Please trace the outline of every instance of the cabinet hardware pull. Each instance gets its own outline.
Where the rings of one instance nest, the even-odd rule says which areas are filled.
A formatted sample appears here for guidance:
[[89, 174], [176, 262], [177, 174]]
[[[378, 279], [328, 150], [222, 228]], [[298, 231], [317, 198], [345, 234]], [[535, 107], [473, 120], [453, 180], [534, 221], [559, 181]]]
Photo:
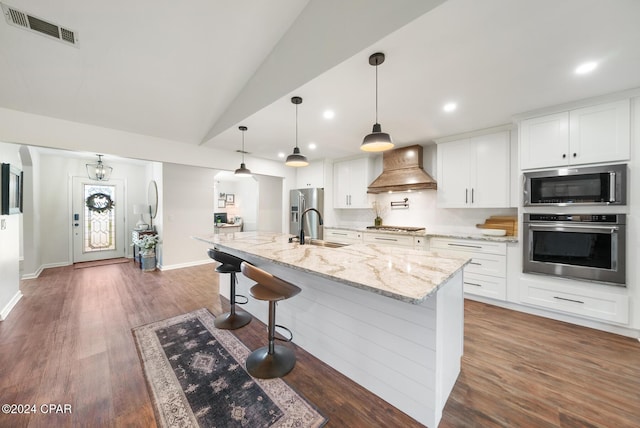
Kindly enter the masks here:
[[463, 247], [472, 248], [476, 248], [480, 249], [483, 247], [474, 245], [461, 244], [449, 243], [446, 245], [451, 246]]
[[583, 304], [585, 303], [582, 301], [571, 299], [555, 296], [554, 295], [554, 299], [566, 301]]
[[615, 192], [616, 186], [616, 175], [615, 171], [610, 173], [609, 194], [609, 202], [615, 202], [616, 200], [616, 190]]
[[473, 205], [474, 201], [474, 188], [472, 188], [471, 197], [471, 202]]
[[333, 232], [331, 233], [335, 235], [339, 235], [346, 236], [347, 234], [348, 233]]
[[468, 203], [468, 189], [465, 189], [465, 204]]
[[482, 264], [480, 263], [471, 261], [469, 264], [474, 265], [482, 266]]
[[563, 153], [562, 158], [565, 159], [566, 158], [566, 154]]
[[573, 156], [574, 158], [577, 157], [577, 153], [573, 153]]
[[392, 241], [397, 242], [397, 239], [391, 238], [374, 237], [374, 239], [379, 240]]
[[465, 280], [464, 284], [471, 285], [479, 287], [482, 287], [482, 285], [480, 284], [470, 282], [466, 282]]

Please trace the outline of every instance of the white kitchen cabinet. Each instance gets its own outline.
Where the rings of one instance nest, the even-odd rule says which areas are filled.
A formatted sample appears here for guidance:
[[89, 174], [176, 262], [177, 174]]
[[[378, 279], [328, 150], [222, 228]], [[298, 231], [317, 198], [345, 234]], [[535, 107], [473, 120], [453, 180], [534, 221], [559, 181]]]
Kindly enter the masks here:
[[354, 159], [334, 162], [334, 180], [333, 184], [334, 194], [334, 208], [347, 209], [362, 209], [371, 208], [368, 202], [367, 193], [367, 188], [372, 180], [372, 170], [373, 168], [372, 159], [368, 157], [362, 157]]
[[498, 300], [505, 301], [507, 296], [506, 285], [507, 260], [506, 255], [507, 247], [505, 242], [498, 242], [434, 237], [430, 239], [430, 251], [438, 253], [456, 255], [471, 258], [471, 262], [464, 268], [464, 292], [470, 294], [492, 298]]
[[603, 286], [570, 280], [559, 280], [531, 275], [524, 275], [520, 280], [520, 299], [521, 303], [545, 308], [574, 315], [625, 324], [629, 323], [629, 297], [625, 293], [625, 289], [621, 287], [613, 289], [607, 286]]
[[414, 239], [414, 235], [404, 235], [385, 233], [369, 232], [365, 232], [363, 237], [364, 243], [371, 243], [375, 244], [399, 247], [409, 248], [413, 249], [415, 246]]
[[520, 161], [521, 169], [530, 169], [629, 160], [630, 153], [630, 104], [629, 99], [615, 102], [582, 108], [523, 120], [520, 124]]
[[437, 196], [438, 208], [497, 208], [510, 206], [509, 190], [510, 156], [510, 135], [509, 131], [493, 133], [457, 140], [439, 143], [437, 157], [437, 175], [438, 187]]
[[306, 167], [298, 168], [296, 170], [296, 188], [322, 188], [325, 186], [324, 173], [324, 161], [318, 161], [312, 162]]
[[324, 229], [323, 239], [326, 241], [339, 243], [354, 244], [358, 244], [363, 242], [363, 232], [354, 230], [338, 229], [328, 228]]

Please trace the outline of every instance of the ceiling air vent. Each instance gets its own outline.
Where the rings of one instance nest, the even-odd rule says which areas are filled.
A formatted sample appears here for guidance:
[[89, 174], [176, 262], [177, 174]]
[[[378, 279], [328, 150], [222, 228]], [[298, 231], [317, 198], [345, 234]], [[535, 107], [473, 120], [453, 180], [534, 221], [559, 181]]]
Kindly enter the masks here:
[[76, 32], [62, 27], [29, 14], [8, 6], [4, 3], [0, 3], [7, 22], [11, 25], [17, 27], [42, 34], [49, 36], [67, 44], [77, 46], [78, 41]]

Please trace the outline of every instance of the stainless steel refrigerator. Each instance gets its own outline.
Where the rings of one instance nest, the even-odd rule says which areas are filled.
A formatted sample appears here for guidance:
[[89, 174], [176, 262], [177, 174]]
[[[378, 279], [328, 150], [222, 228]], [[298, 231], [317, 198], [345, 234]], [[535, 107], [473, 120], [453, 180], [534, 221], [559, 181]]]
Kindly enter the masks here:
[[[300, 230], [300, 225], [302, 213], [309, 208], [316, 208], [320, 213], [324, 214], [324, 188], [305, 188], [303, 189], [295, 189], [290, 191], [290, 207], [289, 211], [290, 233], [294, 235], [298, 235]], [[316, 212], [311, 211], [307, 213], [304, 220], [305, 234], [305, 238], [323, 239], [323, 228], [320, 224], [319, 217]]]

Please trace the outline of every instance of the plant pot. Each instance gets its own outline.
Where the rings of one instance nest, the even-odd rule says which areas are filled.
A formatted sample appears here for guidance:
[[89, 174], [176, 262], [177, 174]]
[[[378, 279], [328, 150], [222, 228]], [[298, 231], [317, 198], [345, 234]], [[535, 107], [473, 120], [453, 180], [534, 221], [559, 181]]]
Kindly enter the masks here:
[[374, 220], [374, 224], [377, 228], [378, 227], [382, 225], [382, 218], [380, 217], [376, 217]]
[[144, 271], [155, 271], [156, 269], [156, 257], [155, 252], [141, 252], [140, 256], [140, 260], [141, 268]]

